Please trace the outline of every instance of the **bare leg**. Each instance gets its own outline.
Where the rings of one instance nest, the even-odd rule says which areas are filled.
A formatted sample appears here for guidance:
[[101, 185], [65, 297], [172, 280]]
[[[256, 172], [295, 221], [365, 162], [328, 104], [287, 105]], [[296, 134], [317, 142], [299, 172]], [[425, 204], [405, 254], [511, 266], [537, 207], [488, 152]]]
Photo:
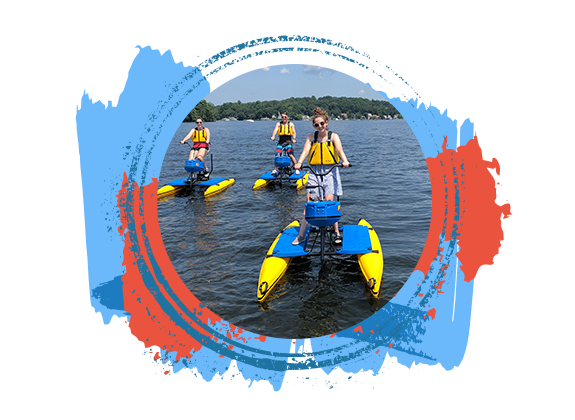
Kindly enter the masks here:
[[[338, 223], [337, 221], [334, 225], [334, 232], [336, 236], [339, 236]], [[333, 201], [334, 199], [334, 195], [332, 194], [328, 195], [325, 198], [326, 201]]]
[[204, 158], [205, 157], [207, 153], [207, 149], [203, 148], [199, 150], [198, 155], [197, 157], [200, 161], [205, 163]]
[[[308, 225], [308, 224], [305, 218], [305, 208], [302, 216], [302, 220], [300, 224], [300, 227], [297, 238], [292, 242], [292, 245], [297, 245], [302, 242], [305, 238], [305, 232]], [[311, 201], [310, 193], [308, 191], [307, 196], [307, 202]]]
[[[282, 156], [283, 148], [279, 146], [279, 143], [276, 147], [275, 157], [279, 157]], [[274, 162], [274, 168], [273, 172], [277, 173], [278, 169]], [[279, 152], [277, 151], [280, 150]], [[274, 161], [275, 163], [275, 158]]]
[[[272, 171], [277, 172], [278, 170], [278, 169], [276, 165], [275, 164], [275, 158], [274, 161], [274, 170]], [[277, 157], [281, 156], [281, 153], [278, 154], [277, 152], [275, 155], [275, 157]]]

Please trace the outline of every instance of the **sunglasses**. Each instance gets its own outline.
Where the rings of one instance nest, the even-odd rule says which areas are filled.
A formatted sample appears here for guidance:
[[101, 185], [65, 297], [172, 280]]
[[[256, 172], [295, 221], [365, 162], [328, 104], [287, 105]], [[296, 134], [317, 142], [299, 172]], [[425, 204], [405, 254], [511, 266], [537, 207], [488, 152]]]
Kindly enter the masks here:
[[202, 122], [200, 121], [198, 122], [197, 120], [196, 124], [202, 124]]
[[316, 128], [322, 126], [320, 127], [324, 127], [325, 124], [326, 126], [325, 122], [321, 121], [323, 122], [318, 123], [314, 123], [313, 126], [316, 127]]

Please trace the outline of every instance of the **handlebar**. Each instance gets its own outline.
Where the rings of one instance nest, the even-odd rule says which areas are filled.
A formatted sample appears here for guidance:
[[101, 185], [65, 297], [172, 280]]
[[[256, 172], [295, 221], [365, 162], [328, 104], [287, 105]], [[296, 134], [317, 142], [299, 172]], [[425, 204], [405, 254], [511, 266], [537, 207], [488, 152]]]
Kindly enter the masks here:
[[[328, 175], [335, 167], [342, 167], [344, 166], [340, 163], [338, 163], [332, 165], [327, 172], [323, 173], [317, 173], [311, 166], [307, 165], [301, 166], [300, 170], [304, 170], [307, 169], [311, 171], [314, 175], [321, 177]], [[348, 167], [352, 167], [352, 165], [350, 163]]]

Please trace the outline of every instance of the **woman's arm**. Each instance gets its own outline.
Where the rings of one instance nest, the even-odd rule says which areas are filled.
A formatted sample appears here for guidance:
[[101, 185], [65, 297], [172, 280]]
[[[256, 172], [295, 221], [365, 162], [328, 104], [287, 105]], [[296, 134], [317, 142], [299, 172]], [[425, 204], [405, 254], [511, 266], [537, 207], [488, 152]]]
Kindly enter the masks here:
[[348, 167], [349, 163], [343, 150], [342, 144], [340, 139], [338, 135], [334, 132], [332, 138], [334, 146], [338, 154], [342, 160], [342, 166], [344, 167]]
[[275, 127], [272, 134], [271, 139], [271, 140], [275, 140], [275, 137], [279, 128], [279, 124], [281, 123], [278, 122]]
[[313, 134], [310, 134], [306, 139], [304, 146], [304, 147], [297, 162], [294, 166], [295, 169], [298, 170], [300, 169], [303, 162], [306, 158], [311, 148], [313, 136]]
[[195, 132], [195, 128], [191, 130], [185, 138], [179, 143], [183, 144], [192, 137], [193, 133]]

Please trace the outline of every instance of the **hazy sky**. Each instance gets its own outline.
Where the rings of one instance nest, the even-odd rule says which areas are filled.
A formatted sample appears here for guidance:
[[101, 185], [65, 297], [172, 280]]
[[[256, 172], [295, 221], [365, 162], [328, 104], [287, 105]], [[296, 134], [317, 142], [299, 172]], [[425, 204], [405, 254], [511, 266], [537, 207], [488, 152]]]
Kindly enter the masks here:
[[295, 97], [313, 96], [317, 97], [326, 96], [364, 97], [370, 99], [385, 100], [382, 96], [367, 85], [343, 73], [323, 67], [307, 65], [283, 65], [263, 68], [242, 75], [226, 83], [215, 90], [206, 97], [206, 101], [218, 105], [227, 102], [235, 102], [239, 100], [245, 102], [272, 100], [278, 100]]

